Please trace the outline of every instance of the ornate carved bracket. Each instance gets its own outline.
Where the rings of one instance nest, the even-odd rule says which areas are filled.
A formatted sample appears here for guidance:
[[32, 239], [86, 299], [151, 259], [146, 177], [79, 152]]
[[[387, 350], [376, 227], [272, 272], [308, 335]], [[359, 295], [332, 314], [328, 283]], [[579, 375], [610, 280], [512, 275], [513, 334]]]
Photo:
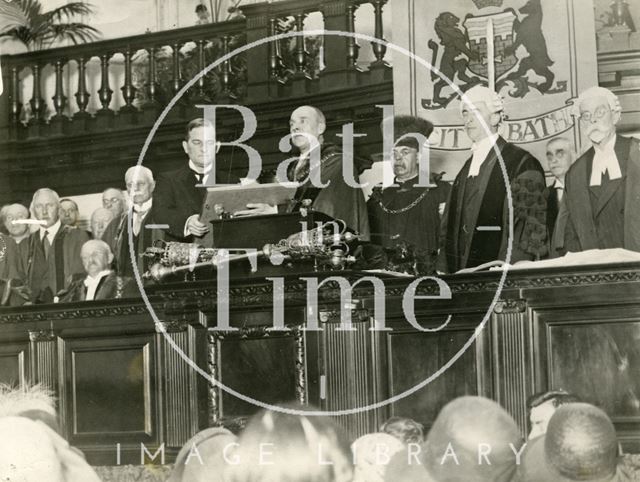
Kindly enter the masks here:
[[526, 300], [515, 299], [499, 300], [494, 307], [494, 313], [499, 314], [525, 313], [527, 306]]

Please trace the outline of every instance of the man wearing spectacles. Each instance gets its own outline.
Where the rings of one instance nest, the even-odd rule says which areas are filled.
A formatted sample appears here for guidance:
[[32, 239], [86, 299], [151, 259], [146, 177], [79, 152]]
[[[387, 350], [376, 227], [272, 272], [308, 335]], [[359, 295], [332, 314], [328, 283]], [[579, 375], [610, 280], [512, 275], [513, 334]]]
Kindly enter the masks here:
[[419, 177], [421, 148], [426, 149], [417, 138], [416, 133], [426, 140], [433, 132], [433, 125], [425, 119], [411, 116], [394, 116], [394, 158], [393, 162], [394, 184], [385, 188], [380, 185], [375, 187], [368, 202], [369, 217], [372, 243], [392, 250], [403, 243], [407, 244], [416, 249], [419, 256], [426, 264], [426, 272], [435, 272], [435, 266], [439, 245], [440, 213], [444, 208], [450, 189], [449, 184], [440, 180], [441, 176], [431, 175], [430, 187], [419, 186]]
[[623, 248], [640, 252], [640, 165], [640, 141], [616, 135], [616, 126], [621, 116], [621, 108], [617, 97], [609, 90], [599, 87], [591, 87], [581, 94], [577, 102], [580, 118], [580, 126], [592, 145], [574, 164], [565, 177], [565, 199], [561, 208], [567, 218], [565, 233], [565, 250], [573, 252], [595, 249]]
[[123, 193], [120, 189], [114, 188], [108, 188], [103, 191], [102, 196], [102, 202], [103, 208], [107, 209], [112, 212], [114, 219], [119, 218], [125, 209], [125, 198]]
[[234, 184], [239, 183], [239, 179], [228, 172], [223, 172], [218, 165], [214, 170], [213, 159], [220, 145], [216, 142], [216, 135], [214, 126], [204, 118], [197, 118], [187, 124], [185, 138], [182, 142], [183, 149], [189, 160], [179, 168], [159, 175], [154, 193], [154, 199], [152, 211], [154, 221], [159, 224], [165, 224], [170, 227], [165, 232], [165, 236], [168, 241], [183, 241], [191, 242], [196, 238], [203, 238], [209, 231], [209, 227], [200, 221], [200, 215], [207, 190], [200, 186], [207, 184], [207, 177], [213, 172], [215, 172], [215, 184]]

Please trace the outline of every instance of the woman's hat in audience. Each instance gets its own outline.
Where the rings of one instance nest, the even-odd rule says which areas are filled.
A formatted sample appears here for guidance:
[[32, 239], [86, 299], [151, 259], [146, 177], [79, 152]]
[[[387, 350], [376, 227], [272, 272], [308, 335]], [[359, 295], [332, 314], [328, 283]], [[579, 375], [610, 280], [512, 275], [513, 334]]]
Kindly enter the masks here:
[[530, 441], [522, 456], [518, 481], [523, 482], [545, 482], [554, 481], [561, 482], [578, 481], [601, 482], [614, 482], [619, 480], [616, 475], [618, 456], [618, 446], [614, 426], [605, 412], [592, 405], [584, 403], [571, 403], [558, 408], [550, 420], [546, 434]]

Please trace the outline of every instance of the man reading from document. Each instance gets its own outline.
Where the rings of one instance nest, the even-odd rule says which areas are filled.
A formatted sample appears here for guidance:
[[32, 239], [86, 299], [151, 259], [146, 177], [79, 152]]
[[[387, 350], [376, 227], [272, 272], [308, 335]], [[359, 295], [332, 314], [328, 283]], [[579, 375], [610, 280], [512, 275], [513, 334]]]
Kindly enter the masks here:
[[593, 145], [575, 163], [567, 173], [565, 183], [565, 198], [563, 205], [567, 213], [567, 221], [565, 233], [565, 250], [573, 252], [595, 249], [622, 248], [640, 252], [640, 141], [616, 135], [616, 125], [621, 115], [621, 108], [616, 96], [608, 90], [600, 87], [593, 87], [582, 93], [578, 100], [581, 127]]
[[[313, 209], [345, 222], [347, 226], [356, 231], [367, 240], [369, 236], [369, 226], [365, 198], [361, 188], [348, 186], [343, 174], [343, 154], [339, 147], [324, 141], [326, 126], [325, 116], [319, 109], [309, 106], [298, 107], [291, 115], [290, 120], [291, 143], [300, 151], [298, 162], [292, 162], [289, 166], [287, 176], [290, 181], [299, 182], [301, 185], [296, 194], [290, 210], [295, 211], [301, 208], [303, 200], [310, 200]], [[319, 159], [320, 179], [322, 184], [329, 184], [325, 187], [316, 187], [312, 182], [312, 161]]]
[[201, 238], [209, 232], [209, 227], [200, 221], [200, 215], [207, 190], [202, 186], [207, 184], [207, 178], [215, 169], [215, 184], [233, 184], [238, 183], [239, 179], [227, 172], [223, 172], [219, 167], [213, 165], [214, 152], [219, 148], [214, 127], [211, 123], [201, 117], [193, 120], [187, 125], [185, 138], [182, 143], [183, 149], [188, 158], [188, 162], [183, 162], [182, 166], [177, 169], [160, 174], [157, 179], [157, 185], [155, 190], [152, 211], [153, 218], [156, 223], [169, 225], [164, 237], [169, 241], [186, 241], [191, 242], [194, 238]]
[[[466, 133], [473, 142], [472, 153], [455, 179], [443, 219], [443, 247], [440, 254], [440, 270], [451, 273], [496, 260], [505, 260], [509, 238], [509, 216], [507, 189], [512, 191], [514, 232], [510, 262], [535, 259], [547, 253], [545, 186], [544, 172], [538, 160], [526, 151], [504, 140], [498, 132], [503, 121], [504, 105], [500, 96], [484, 86], [476, 86], [465, 93], [469, 103], [461, 102], [461, 113]], [[501, 154], [507, 175], [506, 180], [496, 152]]]

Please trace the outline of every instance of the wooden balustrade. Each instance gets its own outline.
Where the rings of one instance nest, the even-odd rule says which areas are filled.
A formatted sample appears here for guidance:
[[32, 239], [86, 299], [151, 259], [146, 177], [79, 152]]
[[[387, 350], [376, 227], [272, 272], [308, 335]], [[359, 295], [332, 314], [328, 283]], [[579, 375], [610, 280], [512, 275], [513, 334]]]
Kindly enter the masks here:
[[[364, 2], [373, 4], [375, 15], [375, 37], [383, 39], [382, 13], [386, 0], [323, 0], [286, 0], [281, 2], [252, 4], [241, 9], [245, 17], [223, 22], [2, 57], [3, 66], [9, 70], [9, 100], [5, 117], [6, 132], [0, 132], [0, 138], [23, 139], [33, 136], [74, 134], [115, 128], [126, 129], [132, 124], [147, 124], [153, 121], [160, 110], [197, 72], [245, 42], [257, 41], [280, 33], [304, 31], [306, 17], [315, 12], [322, 12], [325, 30], [355, 32], [357, 11]], [[357, 68], [359, 44], [354, 38], [337, 36], [311, 39], [302, 35], [262, 44], [247, 50], [243, 61], [228, 59], [196, 82], [178, 104], [183, 107], [204, 102], [224, 102], [237, 98], [247, 105], [287, 98], [292, 98], [380, 83], [380, 68], [385, 80], [391, 81], [390, 68], [384, 61], [386, 47], [374, 42], [373, 49], [375, 60], [367, 72]], [[23, 87], [27, 77], [31, 77], [33, 88], [29, 98]], [[59, 128], [48, 130], [47, 121], [58, 122]], [[53, 67], [53, 76], [44, 73], [49, 65]], [[48, 97], [53, 90], [52, 109]], [[138, 114], [151, 110], [152, 116]], [[95, 58], [99, 69], [92, 67]], [[329, 54], [318, 60], [325, 50]], [[32, 129], [24, 129], [27, 122]]]

